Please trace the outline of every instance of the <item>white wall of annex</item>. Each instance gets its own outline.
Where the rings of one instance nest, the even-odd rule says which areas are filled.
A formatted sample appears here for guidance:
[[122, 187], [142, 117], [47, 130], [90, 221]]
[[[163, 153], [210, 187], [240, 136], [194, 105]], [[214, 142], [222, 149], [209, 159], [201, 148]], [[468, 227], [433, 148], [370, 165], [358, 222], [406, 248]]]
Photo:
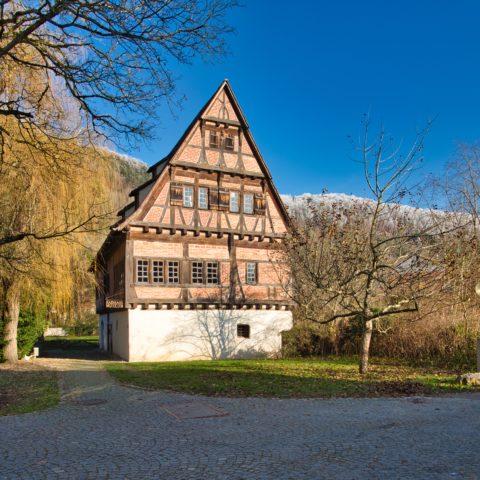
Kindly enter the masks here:
[[109, 314], [110, 320], [112, 327], [112, 351], [114, 355], [116, 355], [125, 360], [129, 361], [129, 326], [128, 309], [123, 311], [113, 312]]
[[[281, 332], [292, 329], [292, 313], [288, 311], [274, 310], [250, 310], [246, 311], [232, 310], [144, 310], [137, 308], [123, 313], [128, 313], [128, 327], [129, 343], [126, 357], [121, 353], [114, 340], [114, 353], [129, 361], [164, 361], [206, 359], [244, 358], [276, 356], [281, 350]], [[237, 337], [237, 324], [250, 324], [250, 339]], [[115, 336], [115, 325], [113, 327]], [[125, 330], [121, 329], [123, 335]]]

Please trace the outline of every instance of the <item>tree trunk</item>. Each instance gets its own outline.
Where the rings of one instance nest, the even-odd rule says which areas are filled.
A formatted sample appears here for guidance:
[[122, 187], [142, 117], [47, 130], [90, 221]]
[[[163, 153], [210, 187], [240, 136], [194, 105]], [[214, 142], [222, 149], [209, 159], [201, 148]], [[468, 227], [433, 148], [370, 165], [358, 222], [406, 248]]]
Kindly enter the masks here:
[[13, 363], [18, 361], [17, 340], [17, 333], [20, 305], [20, 294], [19, 289], [14, 286], [8, 288], [5, 296], [6, 304], [6, 324], [4, 329], [5, 337], [5, 344], [3, 348], [3, 356], [5, 361]]
[[373, 320], [369, 320], [364, 323], [364, 328], [362, 336], [362, 340], [361, 355], [359, 369], [360, 374], [364, 374], [368, 372], [369, 357], [369, 353], [370, 345], [373, 329]]

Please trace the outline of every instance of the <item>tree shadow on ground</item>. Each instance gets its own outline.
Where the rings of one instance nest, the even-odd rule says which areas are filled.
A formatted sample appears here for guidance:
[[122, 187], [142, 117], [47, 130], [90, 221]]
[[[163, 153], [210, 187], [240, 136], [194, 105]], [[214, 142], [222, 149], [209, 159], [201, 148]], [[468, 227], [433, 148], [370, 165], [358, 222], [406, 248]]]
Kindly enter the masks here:
[[344, 375], [337, 371], [335, 376], [328, 371], [320, 371], [314, 375], [293, 374], [287, 371], [283, 372], [277, 369], [269, 369], [264, 362], [249, 365], [241, 361], [230, 360], [218, 363], [206, 361], [159, 363], [147, 363], [132, 365], [111, 366], [109, 370], [118, 381], [151, 389], [164, 389], [187, 393], [220, 396], [242, 397], [249, 396], [293, 398], [380, 397], [396, 397], [422, 395], [454, 391], [459, 387], [452, 383], [436, 388], [413, 378], [395, 379], [387, 377], [379, 378], [372, 376], [359, 377], [357, 373], [347, 372]]
[[112, 359], [107, 354], [99, 349], [98, 341], [98, 337], [46, 337], [43, 341], [39, 342], [38, 346], [40, 350], [40, 357], [47, 358], [64, 358], [73, 359], [96, 360]]

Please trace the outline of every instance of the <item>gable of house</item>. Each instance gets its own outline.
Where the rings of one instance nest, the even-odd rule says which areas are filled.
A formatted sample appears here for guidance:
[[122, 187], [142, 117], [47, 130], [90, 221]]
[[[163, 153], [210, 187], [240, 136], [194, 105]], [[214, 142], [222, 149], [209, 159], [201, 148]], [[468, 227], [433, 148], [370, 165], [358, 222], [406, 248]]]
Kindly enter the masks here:
[[[238, 231], [243, 235], [254, 235], [271, 237], [282, 236], [288, 229], [288, 216], [273, 183], [270, 173], [251, 135], [248, 125], [228, 83], [224, 81], [217, 91], [201, 110], [172, 151], [167, 157], [150, 168], [152, 179], [133, 191], [134, 202], [121, 211], [123, 219], [116, 229], [120, 230], [129, 225], [186, 229], [194, 231], [225, 232]], [[240, 202], [238, 212], [232, 211], [230, 201]], [[196, 208], [201, 201], [206, 202], [208, 208]], [[184, 198], [193, 195], [192, 202]]]

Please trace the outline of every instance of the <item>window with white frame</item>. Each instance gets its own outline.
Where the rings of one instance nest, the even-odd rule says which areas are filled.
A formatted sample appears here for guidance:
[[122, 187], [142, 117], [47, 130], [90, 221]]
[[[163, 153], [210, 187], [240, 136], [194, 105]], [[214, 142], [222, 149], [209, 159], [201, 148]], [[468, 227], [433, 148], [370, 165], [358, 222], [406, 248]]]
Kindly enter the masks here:
[[257, 264], [252, 262], [250, 262], [246, 264], [246, 283], [252, 285], [257, 283]]
[[244, 213], [249, 214], [253, 214], [254, 209], [253, 194], [249, 193], [245, 193], [244, 196]]
[[160, 260], [152, 260], [152, 270], [151, 268], [152, 276], [152, 283], [164, 283], [164, 262]]
[[204, 187], [199, 187], [198, 192], [198, 208], [203, 209], [208, 209], [208, 188]]
[[206, 283], [209, 284], [218, 284], [219, 282], [219, 266], [218, 262], [207, 262], [206, 265]]
[[179, 261], [169, 261], [167, 262], [168, 274], [168, 283], [171, 284], [175, 284], [179, 283], [180, 275]]
[[183, 206], [186, 207], [193, 207], [193, 187], [189, 186], [184, 186], [183, 189]]
[[203, 272], [203, 262], [199, 261], [193, 261], [191, 265], [191, 277], [192, 283], [197, 284], [203, 284], [204, 279]]
[[147, 283], [149, 282], [148, 269], [148, 260], [140, 259], [137, 260], [136, 271], [136, 279], [137, 283]]
[[230, 212], [238, 213], [240, 209], [239, 200], [239, 192], [233, 191], [231, 192], [230, 193]]

